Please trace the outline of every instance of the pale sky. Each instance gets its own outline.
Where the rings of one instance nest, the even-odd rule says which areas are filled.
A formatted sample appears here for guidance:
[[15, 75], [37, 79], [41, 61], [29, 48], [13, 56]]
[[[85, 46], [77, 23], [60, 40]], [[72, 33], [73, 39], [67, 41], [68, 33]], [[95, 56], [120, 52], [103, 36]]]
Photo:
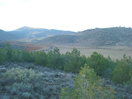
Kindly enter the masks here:
[[7, 30], [11, 30], [19, 28], [23, 26], [26, 26], [38, 28], [57, 29], [63, 30], [80, 31], [87, 29], [93, 28], [97, 28], [112, 27], [119, 26], [132, 27], [132, 0], [0, 0], [0, 29]]

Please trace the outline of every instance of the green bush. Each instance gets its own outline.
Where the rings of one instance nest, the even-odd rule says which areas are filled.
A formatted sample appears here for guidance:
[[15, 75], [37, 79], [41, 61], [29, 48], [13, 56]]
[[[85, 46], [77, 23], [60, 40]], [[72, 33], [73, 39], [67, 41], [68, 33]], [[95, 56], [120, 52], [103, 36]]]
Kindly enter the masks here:
[[100, 79], [101, 78], [97, 76], [93, 69], [89, 68], [89, 66], [85, 65], [84, 68], [82, 68], [80, 72], [75, 81], [75, 85], [74, 88], [68, 88], [68, 87], [61, 90], [61, 99], [114, 99], [114, 95], [115, 93], [113, 88], [109, 86], [101, 86], [103, 85], [103, 81]]
[[47, 61], [47, 56], [45, 52], [43, 51], [38, 51], [40, 52], [35, 52], [35, 64], [39, 65], [43, 65], [46, 66], [48, 62]]
[[60, 53], [59, 49], [58, 48], [54, 48], [53, 52], [52, 50], [47, 53], [47, 55], [48, 61], [47, 59], [48, 63], [48, 67], [56, 68], [61, 69], [63, 69], [63, 61], [64, 63], [63, 59], [63, 55], [61, 54]]
[[36, 99], [40, 98], [40, 94], [41, 96], [43, 92], [44, 94], [43, 86], [44, 88], [44, 82], [42, 80], [42, 73], [38, 72], [36, 73], [34, 70], [30, 69], [29, 69], [13, 68], [9, 70], [4, 73], [1, 78], [0, 83], [0, 88], [1, 86], [0, 92], [8, 93], [10, 97], [10, 98], [23, 99], [27, 99], [36, 98]]
[[15, 49], [12, 51], [12, 55], [11, 60], [13, 62], [23, 62], [24, 61], [22, 55], [22, 51], [17, 49]]
[[88, 58], [87, 63], [90, 67], [94, 69], [97, 74], [97, 75], [106, 77], [110, 76], [112, 71], [113, 71], [115, 65], [114, 61], [111, 60], [110, 57], [106, 58], [102, 55], [96, 52], [95, 52]]
[[65, 63], [64, 70], [69, 72], [78, 73], [83, 65], [86, 63], [86, 57], [85, 56], [81, 56], [80, 54], [80, 50], [79, 52], [78, 50], [74, 48], [71, 53], [69, 52], [68, 51], [65, 55]]
[[22, 82], [29, 83], [33, 81], [31, 80], [36, 80], [36, 81], [40, 79], [41, 75], [41, 73], [36, 73], [31, 69], [25, 69], [15, 68], [11, 68], [13, 69], [9, 70], [5, 73], [4, 74], [4, 78], [7, 79], [11, 79], [16, 82], [19, 81], [17, 82]]
[[12, 55], [13, 55], [12, 52], [11, 45], [8, 43], [6, 43], [5, 46], [5, 48], [7, 52], [7, 60], [10, 61], [11, 61]]
[[7, 51], [1, 48], [0, 49], [0, 64], [2, 64], [7, 61]]
[[22, 55], [22, 61], [29, 62], [33, 62], [33, 60], [32, 53], [30, 52], [28, 52], [24, 50], [21, 51]]
[[116, 83], [125, 84], [123, 83], [131, 82], [132, 76], [132, 58], [128, 57], [127, 57], [124, 55], [122, 59], [119, 61], [116, 62], [118, 63], [114, 70], [112, 74], [112, 80]]
[[86, 56], [81, 56], [79, 51], [75, 48], [73, 48], [72, 52], [66, 52], [65, 54], [61, 54], [58, 48], [55, 48], [55, 49], [48, 52], [47, 53], [43, 51], [32, 52], [24, 51], [26, 50], [11, 49], [11, 46], [7, 44], [5, 48], [0, 48], [0, 64], [2, 64], [6, 62], [6, 61], [17, 62], [32, 62], [38, 65], [42, 65], [48, 67], [60, 69], [65, 71], [68, 72], [78, 73], [82, 67], [86, 64], [92, 68], [93, 68], [97, 75], [108, 78], [112, 78], [112, 80], [116, 83], [121, 83], [121, 84], [125, 83], [130, 84], [131, 82], [132, 76], [131, 78], [132, 64], [132, 59], [125, 56], [124, 57], [123, 59], [119, 60], [116, 62], [112, 61], [110, 57], [106, 58], [102, 55], [96, 52], [94, 52], [91, 56], [87, 58]]
[[131, 78], [125, 83], [127, 84], [131, 86], [132, 86], [132, 66], [131, 69], [131, 73], [130, 71], [128, 76]]

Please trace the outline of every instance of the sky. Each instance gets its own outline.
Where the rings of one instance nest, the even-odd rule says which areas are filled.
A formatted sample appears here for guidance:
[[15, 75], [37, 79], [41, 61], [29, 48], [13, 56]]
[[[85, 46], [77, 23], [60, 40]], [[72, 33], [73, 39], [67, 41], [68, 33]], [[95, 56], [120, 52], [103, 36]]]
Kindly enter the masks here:
[[97, 28], [114, 27], [118, 26], [127, 27], [132, 27], [132, 0], [0, 0], [0, 29], [7, 30], [12, 30], [25, 26], [39, 28], [56, 29], [63, 30], [80, 31], [93, 28]]

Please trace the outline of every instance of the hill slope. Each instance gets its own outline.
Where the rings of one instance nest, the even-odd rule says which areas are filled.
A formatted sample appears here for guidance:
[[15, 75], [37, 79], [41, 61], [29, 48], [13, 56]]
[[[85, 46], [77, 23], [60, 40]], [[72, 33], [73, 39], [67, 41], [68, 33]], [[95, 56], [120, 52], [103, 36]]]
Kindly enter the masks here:
[[14, 40], [12, 39], [17, 38], [17, 36], [13, 34], [11, 34], [3, 30], [0, 30], [0, 42], [3, 41], [10, 40]]
[[76, 34], [72, 35], [66, 35], [56, 36], [44, 39], [40, 41], [42, 44], [42, 41], [45, 45], [45, 43], [58, 45], [58, 44], [61, 45], [68, 45], [85, 46], [132, 46], [132, 28], [118, 27], [114, 27], [112, 28], [99, 28], [86, 30], [81, 32], [77, 32]]
[[27, 27], [23, 27], [16, 30], [10, 31], [9, 32], [9, 33], [14, 34], [20, 37], [21, 38], [36, 38], [45, 37], [57, 35], [68, 34], [72, 34], [75, 32], [69, 31], [57, 30], [53, 29], [49, 29], [35, 28]]
[[53, 29], [49, 29], [35, 28], [27, 27], [23, 27], [21, 28], [20, 28], [16, 30], [10, 31], [6, 31], [0, 30], [0, 41], [5, 41], [6, 40], [10, 41], [11, 40], [18, 40], [22, 39], [29, 40], [34, 40], [34, 41], [38, 39], [42, 39], [50, 36], [61, 35], [67, 34], [65, 35], [69, 34], [67, 35], [72, 34], [76, 33], [75, 32], [69, 31], [57, 30]]

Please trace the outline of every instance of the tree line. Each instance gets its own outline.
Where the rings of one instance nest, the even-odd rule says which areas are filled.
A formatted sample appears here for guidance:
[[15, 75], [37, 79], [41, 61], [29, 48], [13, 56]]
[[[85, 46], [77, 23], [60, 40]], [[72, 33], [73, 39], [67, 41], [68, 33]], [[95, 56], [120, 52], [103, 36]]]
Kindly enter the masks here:
[[30, 52], [23, 50], [13, 49], [8, 45], [4, 48], [0, 48], [0, 64], [2, 64], [6, 62], [31, 62], [37, 64], [35, 65], [39, 65], [47, 67], [56, 69], [60, 69], [67, 72], [78, 73], [83, 68], [85, 64], [94, 70], [98, 76], [100, 76], [104, 78], [108, 78], [112, 80], [113, 82], [121, 84], [127, 84], [132, 86], [132, 58], [125, 55], [123, 56], [121, 60], [113, 60], [109, 57], [105, 57], [102, 55], [96, 52], [93, 52], [93, 54], [91, 56], [87, 57], [84, 55], [80, 55], [80, 51], [75, 48], [70, 52], [66, 52], [65, 54], [61, 54], [58, 48], [54, 48], [54, 49], [48, 52], [42, 51], [38, 51]]

